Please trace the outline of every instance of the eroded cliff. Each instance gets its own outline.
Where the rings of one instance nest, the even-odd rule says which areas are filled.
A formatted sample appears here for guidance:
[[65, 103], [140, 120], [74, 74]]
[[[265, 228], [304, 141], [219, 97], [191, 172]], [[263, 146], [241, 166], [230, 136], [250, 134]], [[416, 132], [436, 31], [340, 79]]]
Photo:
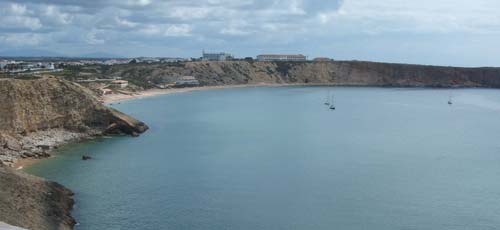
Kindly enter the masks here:
[[9, 168], [0, 164], [0, 221], [16, 226], [34, 230], [68, 230], [72, 229], [76, 222], [70, 215], [73, 203], [72, 197], [73, 193], [59, 184], [20, 172], [16, 172]]
[[34, 230], [61, 230], [72, 229], [75, 223], [70, 213], [73, 203], [71, 191], [56, 183], [15, 171], [7, 167], [20, 158], [32, 157], [37, 158], [49, 156], [51, 148], [67, 142], [102, 134], [123, 134], [138, 135], [149, 128], [144, 123], [120, 112], [102, 105], [91, 91], [75, 83], [54, 78], [43, 78], [31, 80], [0, 79], [0, 221], [12, 225]]
[[0, 162], [11, 164], [21, 157], [46, 157], [51, 147], [73, 140], [103, 134], [124, 134], [137, 135], [147, 130], [147, 125], [135, 119], [120, 112], [102, 105], [91, 91], [75, 83], [55, 78], [43, 78], [34, 80], [0, 79], [0, 136]]
[[172, 83], [180, 76], [188, 75], [195, 76], [204, 85], [254, 84], [259, 83], [298, 83], [376, 86], [421, 87], [477, 87], [500, 88], [500, 68], [468, 68], [433, 66], [383, 63], [352, 61], [304, 62], [273, 62], [233, 61], [217, 62], [208, 62], [155, 63], [151, 64], [140, 63], [109, 66], [91, 66], [83, 67], [80, 71], [94, 77], [105, 78], [119, 77], [129, 80], [133, 83], [147, 88], [159, 84]]

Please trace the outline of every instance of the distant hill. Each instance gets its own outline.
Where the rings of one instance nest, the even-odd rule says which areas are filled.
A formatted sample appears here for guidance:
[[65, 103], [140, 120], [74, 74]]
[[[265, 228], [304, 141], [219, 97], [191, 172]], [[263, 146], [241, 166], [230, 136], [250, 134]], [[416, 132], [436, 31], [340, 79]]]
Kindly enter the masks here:
[[115, 54], [103, 52], [95, 52], [78, 55], [68, 55], [52, 51], [40, 49], [24, 49], [21, 48], [17, 49], [0, 50], [0, 57], [10, 57], [8, 58], [17, 57], [55, 57], [88, 58], [121, 58], [121, 56]]
[[119, 77], [132, 82], [146, 88], [152, 87], [156, 84], [174, 83], [178, 76], [190, 75], [195, 76], [201, 85], [233, 85], [266, 83], [273, 84], [328, 84], [362, 86], [422, 87], [477, 87], [500, 88], [500, 68], [469, 68], [434, 66], [351, 61], [305, 62], [270, 62], [228, 61], [224, 62], [216, 61], [201, 61], [197, 62], [165, 63], [157, 63], [149, 64], [145, 63], [117, 65], [112, 68], [103, 65], [97, 66], [93, 76], [115, 78]]
[[0, 57], [65, 57], [68, 56], [57, 52], [39, 49], [25, 49], [19, 48], [21, 49], [16, 49], [0, 50]]
[[94, 53], [89, 53], [81, 55], [78, 57], [87, 58], [121, 58], [121, 56], [119, 55], [114, 54], [110, 53], [102, 52], [92, 52]]

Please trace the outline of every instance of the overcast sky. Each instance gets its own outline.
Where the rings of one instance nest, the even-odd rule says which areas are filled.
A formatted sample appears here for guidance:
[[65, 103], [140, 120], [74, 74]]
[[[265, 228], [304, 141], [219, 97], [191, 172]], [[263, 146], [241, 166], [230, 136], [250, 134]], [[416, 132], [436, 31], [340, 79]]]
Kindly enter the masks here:
[[239, 57], [254, 56], [260, 53], [302, 53], [310, 57], [325, 56], [337, 59], [350, 59], [425, 64], [471, 66], [500, 66], [500, 0], [256, 0], [36, 0], [0, 1], [0, 52], [13, 54], [17, 51], [31, 49], [48, 51], [73, 56], [98, 52], [125, 56], [200, 57], [202, 48], [208, 51], [224, 51], [232, 53]]

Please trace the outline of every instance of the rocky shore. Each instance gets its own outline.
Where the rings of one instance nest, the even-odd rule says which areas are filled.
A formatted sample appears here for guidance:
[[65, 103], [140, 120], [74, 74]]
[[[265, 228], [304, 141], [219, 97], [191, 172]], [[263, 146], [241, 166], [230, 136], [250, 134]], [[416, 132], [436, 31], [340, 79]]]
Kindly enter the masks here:
[[61, 185], [14, 170], [10, 167], [21, 159], [35, 159], [48, 157], [53, 149], [66, 143], [103, 135], [126, 135], [137, 136], [146, 131], [149, 127], [142, 122], [116, 110], [102, 105], [93, 92], [77, 84], [56, 78], [42, 78], [32, 80], [0, 79], [0, 135], [0, 221], [11, 225], [33, 230], [61, 230], [72, 229], [75, 223], [70, 214], [73, 205], [72, 192]]
[[0, 221], [15, 226], [33, 230], [71, 230], [76, 223], [70, 214], [74, 202], [72, 198], [73, 193], [58, 183], [52, 182], [14, 170], [6, 166], [0, 165]]
[[51, 129], [49, 130], [40, 131], [28, 134], [24, 136], [17, 134], [10, 135], [0, 134], [0, 146], [3, 146], [3, 150], [0, 153], [0, 161], [7, 166], [12, 166], [21, 159], [28, 159], [26, 158], [39, 159], [46, 158], [51, 156], [51, 151], [59, 147], [60, 146], [68, 143], [81, 141], [101, 134], [96, 130], [84, 132], [78, 132], [62, 129]]
[[42, 158], [50, 156], [50, 151], [63, 144], [102, 135], [117, 135], [124, 134], [137, 136], [148, 129], [147, 125], [114, 109], [102, 105], [91, 91], [74, 83], [54, 78], [45, 78], [34, 80], [24, 80], [6, 79], [0, 80], [0, 103], [0, 153], [0, 162], [11, 167], [17, 160], [25, 158]]
[[[94, 92], [78, 84], [56, 78], [47, 77], [33, 80], [0, 79], [0, 139], [0, 228], [5, 224], [33, 230], [58, 229], [63, 230], [72, 229], [75, 223], [70, 214], [73, 203], [72, 192], [61, 185], [13, 170], [12, 166], [22, 159], [37, 159], [49, 157], [52, 150], [64, 144], [104, 135], [126, 135], [137, 136], [146, 131], [149, 126], [138, 120], [102, 104]], [[213, 89], [233, 87], [292, 85], [342, 85], [365, 86], [426, 87], [477, 87], [500, 88], [500, 68], [462, 68], [364, 62], [347, 62], [338, 61], [326, 62], [264, 62], [232, 61], [230, 62], [192, 62], [168, 64], [138, 64], [116, 65], [110, 67], [94, 66], [96, 73], [89, 73], [95, 77], [105, 77], [126, 79], [148, 90], [125, 96], [104, 98], [109, 102], [147, 96], [204, 89]], [[181, 89], [157, 90], [151, 89], [159, 84], [172, 84], [179, 76], [194, 75], [204, 87]], [[12, 229], [17, 227], [6, 226]]]

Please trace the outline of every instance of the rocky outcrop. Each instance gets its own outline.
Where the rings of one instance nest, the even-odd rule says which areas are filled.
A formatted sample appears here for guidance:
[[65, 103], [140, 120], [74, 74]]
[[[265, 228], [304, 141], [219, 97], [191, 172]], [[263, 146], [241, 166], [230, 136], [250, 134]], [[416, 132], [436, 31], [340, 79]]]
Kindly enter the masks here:
[[75, 83], [55, 78], [42, 78], [33, 80], [0, 79], [0, 137], [0, 162], [7, 164], [13, 164], [17, 159], [27, 157], [47, 157], [51, 149], [63, 143], [103, 134], [125, 134], [137, 136], [148, 129], [148, 125], [120, 112], [102, 105], [92, 91]]
[[61, 230], [72, 229], [75, 223], [70, 213], [73, 203], [72, 192], [57, 183], [48, 181], [22, 173], [13, 171], [5, 165], [11, 165], [20, 158], [40, 158], [50, 156], [50, 150], [57, 146], [68, 142], [104, 134], [127, 134], [136, 136], [146, 131], [149, 127], [142, 122], [120, 112], [102, 105], [91, 91], [75, 83], [54, 78], [44, 78], [32, 80], [0, 79], [0, 221], [12, 225], [34, 230]]
[[[122, 124], [124, 119], [132, 121], [123, 125], [134, 127], [125, 127], [144, 131], [148, 128], [145, 124], [107, 107], [101, 104], [93, 92], [75, 83], [54, 78], [44, 78], [36, 80], [27, 80], [5, 79], [0, 80], [0, 99], [3, 103], [0, 104], [0, 133], [18, 133], [22, 134], [55, 128], [63, 128], [76, 131], [83, 132], [93, 128], [103, 129], [115, 122]], [[127, 133], [129, 129], [124, 129], [123, 132]]]
[[60, 185], [54, 182], [50, 182], [40, 178], [23, 173], [14, 171], [8, 167], [0, 165], [0, 221], [4, 222], [11, 225], [33, 230], [67, 230], [72, 229], [76, 222], [73, 218], [69, 215], [73, 205], [72, 192]]
[[114, 119], [113, 120], [108, 127], [104, 130], [104, 134], [122, 134], [122, 133], [134, 136], [137, 136], [145, 131], [149, 128], [145, 124], [121, 112], [111, 108], [108, 109], [110, 113]]
[[278, 84], [326, 84], [349, 85], [378, 86], [417, 87], [477, 87], [500, 88], [500, 68], [465, 68], [385, 63], [350, 61], [308, 62], [261, 62], [243, 61], [207, 62], [202, 61], [196, 62], [146, 64], [142, 63], [108, 66], [93, 66], [96, 70], [93, 76], [102, 77], [119, 77], [129, 80], [133, 83], [145, 87], [152, 87], [156, 84], [164, 84], [173, 83], [179, 76], [188, 75], [195, 76], [202, 85], [220, 85], [243, 84], [271, 83]]
[[0, 221], [0, 229], [3, 230], [25, 230], [27, 229], [17, 227], [15, 226], [9, 225], [5, 223]]

